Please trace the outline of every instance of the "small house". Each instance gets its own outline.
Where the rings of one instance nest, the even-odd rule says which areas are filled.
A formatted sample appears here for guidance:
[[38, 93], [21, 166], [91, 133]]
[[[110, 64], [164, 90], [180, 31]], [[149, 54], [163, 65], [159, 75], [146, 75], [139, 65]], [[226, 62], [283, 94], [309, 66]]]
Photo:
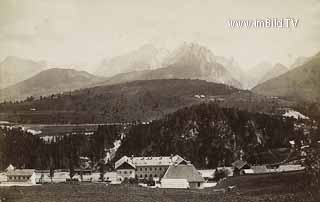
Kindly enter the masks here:
[[250, 169], [251, 169], [250, 165], [245, 161], [241, 160], [238, 160], [233, 163], [232, 164], [234, 170], [233, 173], [234, 176], [239, 175], [243, 175], [245, 174], [245, 170]]
[[200, 189], [204, 188], [204, 183], [205, 181], [198, 170], [190, 163], [186, 163], [188, 164], [176, 164], [169, 166], [165, 174], [161, 180], [161, 188], [183, 188]]
[[35, 185], [36, 183], [36, 174], [34, 169], [15, 169], [13, 170], [8, 170], [6, 174], [7, 176], [7, 183], [10, 183], [18, 185]]

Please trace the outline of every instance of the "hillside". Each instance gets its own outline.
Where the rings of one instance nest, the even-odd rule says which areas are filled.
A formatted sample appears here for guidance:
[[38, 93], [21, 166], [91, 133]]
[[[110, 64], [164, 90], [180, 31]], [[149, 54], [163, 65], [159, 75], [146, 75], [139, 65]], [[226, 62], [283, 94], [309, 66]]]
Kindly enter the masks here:
[[278, 148], [288, 148], [290, 138], [293, 138], [294, 123], [292, 119], [288, 118], [281, 118], [276, 115], [270, 115], [259, 113], [252, 113], [239, 110], [235, 108], [222, 108], [213, 103], [202, 103], [204, 104], [195, 105], [181, 109], [174, 113], [166, 116], [162, 119], [154, 121], [147, 125], [139, 125], [133, 126], [126, 136], [117, 152], [117, 159], [124, 155], [147, 156], [155, 156], [167, 154], [178, 154], [193, 162], [198, 168], [214, 168], [218, 166], [230, 166], [232, 162], [239, 158], [241, 149], [244, 154], [243, 158], [252, 164], [262, 164], [275, 162], [279, 162], [285, 159], [287, 155], [279, 155], [271, 150]]
[[[161, 117], [165, 114], [175, 111], [182, 107], [202, 102], [204, 100], [193, 97], [196, 95], [226, 95], [237, 92], [237, 89], [221, 84], [214, 83], [198, 80], [187, 80], [173, 79], [169, 80], [135, 81], [134, 82], [108, 86], [100, 86], [42, 98], [41, 100], [28, 101], [13, 104], [9, 103], [4, 103], [0, 104], [0, 120], [7, 120], [22, 123], [99, 123], [104, 122], [135, 121], [140, 120], [147, 121]], [[34, 108], [34, 112], [29, 110]]]
[[233, 86], [237, 88], [242, 88], [242, 84], [232, 76], [232, 74], [221, 64], [217, 62], [215, 57], [211, 51], [205, 47], [201, 46], [197, 44], [189, 44], [185, 43], [168, 56], [163, 62], [163, 66], [161, 68], [149, 70], [139, 71], [135, 71], [114, 76], [104, 83], [102, 84], [109, 85], [124, 82], [128, 82], [138, 80], [168, 79], [198, 79], [213, 82], [225, 84]]
[[294, 100], [314, 102], [320, 102], [320, 53], [319, 53], [313, 57], [307, 62], [301, 66], [291, 70], [288, 72], [280, 76], [260, 84], [253, 88], [253, 92], [265, 95], [271, 96], [275, 96], [287, 98]]
[[94, 85], [96, 83], [101, 82], [104, 78], [94, 76], [84, 71], [79, 71], [71, 69], [62, 69], [55, 68], [51, 69], [45, 70], [30, 78], [16, 84], [0, 90], [0, 101], [9, 100], [19, 100], [24, 99], [30, 96], [36, 97], [49, 95], [50, 94], [60, 93], [65, 91], [69, 91]]
[[278, 63], [274, 65], [271, 70], [266, 73], [259, 82], [260, 83], [262, 83], [266, 81], [281, 75], [287, 72], [289, 69], [285, 66], [279, 63]]
[[46, 65], [44, 62], [37, 62], [16, 57], [10, 56], [6, 58], [0, 63], [0, 89], [15, 84], [31, 77], [38, 73], [44, 69]]

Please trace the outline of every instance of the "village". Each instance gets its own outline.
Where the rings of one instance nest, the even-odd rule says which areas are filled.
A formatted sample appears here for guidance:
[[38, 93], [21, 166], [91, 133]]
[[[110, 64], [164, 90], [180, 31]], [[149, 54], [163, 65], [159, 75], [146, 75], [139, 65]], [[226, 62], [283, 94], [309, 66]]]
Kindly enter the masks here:
[[[147, 157], [124, 156], [115, 162], [114, 171], [101, 174], [101, 172], [89, 168], [75, 169], [70, 177], [70, 170], [66, 169], [45, 170], [27, 169], [19, 169], [10, 164], [4, 171], [0, 172], [0, 186], [34, 186], [51, 183], [68, 183], [72, 184], [87, 183], [102, 183], [108, 185], [117, 185], [124, 183], [138, 184], [139, 186], [151, 188], [164, 188], [187, 189], [202, 189], [215, 186], [222, 181], [230, 177], [242, 175], [250, 175], [269, 174], [295, 172], [303, 171], [305, 168], [299, 164], [288, 163], [281, 165], [250, 165], [245, 161], [241, 159], [234, 162], [231, 167], [219, 167], [215, 169], [198, 170], [191, 162], [178, 155], [172, 155], [168, 156], [159, 156], [155, 157], [151, 156]], [[84, 162], [89, 160], [86, 158], [82, 158]]]

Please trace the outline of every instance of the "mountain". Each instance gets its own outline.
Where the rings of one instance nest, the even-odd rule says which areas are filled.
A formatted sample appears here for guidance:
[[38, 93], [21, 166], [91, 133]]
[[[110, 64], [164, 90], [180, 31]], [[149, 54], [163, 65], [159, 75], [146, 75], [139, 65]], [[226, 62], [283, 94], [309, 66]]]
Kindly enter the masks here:
[[[161, 117], [165, 114], [176, 111], [179, 108], [203, 102], [206, 100], [195, 97], [195, 95], [220, 96], [227, 95], [238, 92], [239, 90], [226, 85], [197, 80], [169, 79], [171, 80], [155, 80], [137, 81], [115, 85], [99, 86], [91, 88], [79, 90], [58, 95], [46, 97], [39, 100], [24, 101], [24, 102], [12, 104], [8, 103], [4, 103], [0, 104], [0, 115], [6, 114], [8, 117], [0, 117], [0, 120], [5, 120], [23, 123], [27, 122], [32, 123], [100, 123], [125, 121], [129, 122], [138, 120], [147, 121]], [[35, 112], [29, 111], [36, 108]]]
[[266, 81], [281, 75], [287, 72], [289, 69], [285, 66], [279, 63], [278, 63], [276, 64], [275, 64], [271, 70], [266, 73], [260, 81], [259, 83], [262, 83]]
[[145, 70], [157, 68], [161, 67], [162, 60], [169, 54], [167, 50], [163, 49], [156, 49], [153, 45], [147, 44], [138, 49], [119, 56], [114, 57], [109, 60], [106, 59], [101, 62], [95, 73], [96, 75], [100, 75], [109, 77], [117, 74], [130, 72], [135, 71]]
[[232, 76], [234, 78], [241, 83], [242, 87], [245, 89], [249, 88], [248, 87], [248, 77], [244, 70], [243, 70], [233, 57], [229, 58], [228, 58], [221, 56], [214, 56], [216, 62], [224, 66]]
[[271, 71], [273, 66], [272, 65], [271, 63], [267, 62], [262, 62], [252, 67], [247, 71], [248, 81], [248, 87], [251, 88], [257, 85], [269, 71]]
[[65, 91], [69, 91], [90, 86], [94, 85], [94, 84], [102, 81], [106, 78], [97, 77], [84, 71], [79, 71], [71, 69], [65, 69], [53, 68], [51, 69], [45, 70], [30, 78], [16, 84], [0, 90], [0, 101], [9, 100], [19, 100], [24, 99], [30, 96], [38, 97], [39, 96], [43, 96], [55, 93], [59, 93]]
[[308, 57], [297, 57], [295, 61], [294, 61], [292, 65], [291, 64], [289, 68], [292, 69], [293, 69], [302, 65], [309, 61], [311, 59]]
[[45, 62], [37, 62], [16, 57], [10, 56], [6, 58], [0, 63], [0, 89], [14, 84], [24, 80], [33, 76], [43, 70], [46, 66]]
[[253, 92], [265, 95], [276, 96], [288, 98], [295, 100], [310, 101], [320, 102], [320, 52], [314, 56], [307, 62], [301, 66], [297, 67], [282, 75], [277, 77], [258, 85], [254, 89], [253, 87]]
[[185, 43], [170, 54], [163, 62], [163, 67], [157, 69], [141, 71], [136, 71], [128, 73], [117, 75], [109, 79], [105, 84], [113, 84], [138, 80], [168, 79], [198, 79], [202, 80], [230, 85], [238, 88], [242, 88], [241, 83], [234, 78], [231, 74], [223, 65], [216, 62], [216, 59], [211, 51], [205, 47], [201, 46], [197, 44], [189, 44]]

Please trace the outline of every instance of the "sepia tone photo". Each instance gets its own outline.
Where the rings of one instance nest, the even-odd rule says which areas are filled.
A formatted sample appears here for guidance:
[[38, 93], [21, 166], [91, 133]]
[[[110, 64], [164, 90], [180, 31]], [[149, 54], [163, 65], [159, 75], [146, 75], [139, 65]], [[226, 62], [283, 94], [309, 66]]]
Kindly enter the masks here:
[[0, 0], [0, 202], [320, 202], [320, 0], [272, 0], [266, 1], [252, 0], [24, 0]]

